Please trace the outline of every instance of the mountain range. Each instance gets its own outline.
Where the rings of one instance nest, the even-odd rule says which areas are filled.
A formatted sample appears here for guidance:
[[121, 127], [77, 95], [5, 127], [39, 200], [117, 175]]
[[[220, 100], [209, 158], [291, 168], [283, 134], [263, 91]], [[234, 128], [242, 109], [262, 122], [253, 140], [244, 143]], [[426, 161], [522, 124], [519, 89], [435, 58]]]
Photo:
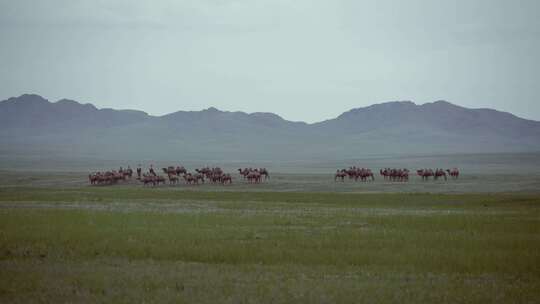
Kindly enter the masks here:
[[38, 157], [46, 155], [75, 158], [80, 157], [103, 159], [148, 159], [161, 160], [182, 159], [205, 160], [312, 160], [347, 159], [377, 155], [384, 155], [519, 152], [540, 151], [540, 122], [520, 118], [509, 113], [488, 109], [471, 109], [440, 101], [418, 105], [409, 101], [394, 101], [353, 109], [329, 120], [310, 124], [302, 122], [288, 121], [273, 113], [250, 113], [221, 111], [215, 108], [210, 108], [200, 111], [180, 111], [161, 116], [153, 116], [141, 111], [131, 110], [97, 109], [94, 105], [65, 99], [53, 103], [38, 95], [26, 94], [18, 97], [13, 97], [0, 102], [0, 154], [6, 156], [32, 155]]

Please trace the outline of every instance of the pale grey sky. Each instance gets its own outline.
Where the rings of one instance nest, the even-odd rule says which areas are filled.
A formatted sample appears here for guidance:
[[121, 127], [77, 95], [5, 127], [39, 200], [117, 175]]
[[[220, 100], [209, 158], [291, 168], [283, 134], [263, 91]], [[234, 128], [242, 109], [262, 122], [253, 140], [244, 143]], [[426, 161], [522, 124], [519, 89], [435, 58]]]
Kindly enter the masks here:
[[333, 117], [349, 109], [392, 100], [410, 100], [421, 103], [442, 99], [468, 107], [488, 107], [511, 112], [523, 117], [540, 120], [540, 1], [480, 0], [337, 1], [277, 0], [270, 1], [244, 0], [143, 1], [123, 0], [0, 0], [0, 99], [27, 93], [36, 93], [52, 100], [67, 98], [94, 103], [97, 107], [133, 108], [157, 115], [179, 110], [197, 110], [213, 106], [225, 110], [260, 111], [273, 112], [291, 120], [317, 121]]

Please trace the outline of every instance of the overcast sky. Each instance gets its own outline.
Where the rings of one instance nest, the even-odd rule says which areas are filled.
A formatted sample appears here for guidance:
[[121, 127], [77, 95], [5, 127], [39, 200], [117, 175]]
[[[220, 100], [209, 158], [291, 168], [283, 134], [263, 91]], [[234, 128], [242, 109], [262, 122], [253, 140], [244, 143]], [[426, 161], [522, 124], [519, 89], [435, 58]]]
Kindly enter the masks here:
[[523, 117], [540, 120], [540, 1], [480, 0], [336, 1], [273, 0], [269, 1], [243, 0], [144, 1], [122, 0], [0, 0], [0, 99], [27, 93], [37, 93], [53, 101], [66, 98], [92, 103], [99, 107], [128, 108], [139, 109], [155, 115], [181, 110], [198, 110], [212, 106], [224, 110], [261, 111], [277, 113], [287, 119], [312, 122], [331, 118], [349, 109], [392, 100], [411, 100], [419, 104], [442, 99], [468, 107], [488, 107], [508, 111]]

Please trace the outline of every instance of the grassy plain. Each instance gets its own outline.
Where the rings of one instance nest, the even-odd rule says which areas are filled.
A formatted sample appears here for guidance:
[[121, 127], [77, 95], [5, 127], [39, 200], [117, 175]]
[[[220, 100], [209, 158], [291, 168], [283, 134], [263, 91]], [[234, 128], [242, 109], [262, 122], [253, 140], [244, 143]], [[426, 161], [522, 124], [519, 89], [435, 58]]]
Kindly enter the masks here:
[[[134, 184], [111, 187], [84, 187], [84, 179], [71, 183], [71, 174], [31, 175], [12, 173], [14, 178], [4, 177], [0, 191], [0, 302], [111, 302], [272, 303], [410, 303], [429, 302], [452, 303], [536, 303], [540, 297], [540, 195], [534, 192], [506, 193], [430, 193], [349, 193], [354, 192], [372, 192], [385, 184], [337, 184], [314, 181], [302, 186], [283, 174], [281, 181], [291, 185], [280, 191], [280, 174], [271, 182], [254, 188], [240, 182], [228, 188], [218, 186], [145, 188]], [[317, 183], [321, 191], [331, 187], [344, 187], [332, 192], [315, 192]]]

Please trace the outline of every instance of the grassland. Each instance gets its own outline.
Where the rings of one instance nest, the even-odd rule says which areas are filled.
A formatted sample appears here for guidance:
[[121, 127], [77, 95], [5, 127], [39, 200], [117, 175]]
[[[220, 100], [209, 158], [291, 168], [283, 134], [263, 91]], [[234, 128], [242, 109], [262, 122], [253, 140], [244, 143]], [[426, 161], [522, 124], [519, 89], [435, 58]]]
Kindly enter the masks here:
[[540, 297], [540, 196], [534, 193], [490, 194], [347, 193], [251, 191], [217, 191], [212, 187], [205, 188], [167, 187], [145, 189], [139, 186], [99, 187], [68, 185], [40, 187], [13, 183], [0, 188], [0, 302], [92, 302], [291, 303], [410, 303], [429, 302], [452, 303], [536, 303]]
[[[496, 174], [484, 173], [465, 173], [457, 180], [424, 181], [413, 175], [407, 183], [386, 181], [377, 175], [374, 182], [356, 182], [349, 180], [335, 182], [332, 172], [326, 174], [310, 173], [271, 173], [271, 178], [263, 183], [255, 185], [249, 184], [236, 174], [233, 175], [233, 184], [225, 186], [208, 184], [197, 186], [188, 186], [184, 184], [171, 187], [167, 185], [159, 187], [164, 191], [180, 191], [184, 190], [220, 192], [224, 191], [243, 192], [321, 192], [344, 193], [471, 193], [531, 193], [540, 194], [540, 166], [536, 173], [520, 173], [512, 172]], [[35, 188], [33, 187], [59, 189], [66, 188], [87, 187], [89, 183], [87, 178], [88, 172], [68, 172], [0, 171], [0, 188], [20, 187]], [[114, 188], [142, 188], [141, 183], [134, 179], [130, 181], [120, 183]]]

